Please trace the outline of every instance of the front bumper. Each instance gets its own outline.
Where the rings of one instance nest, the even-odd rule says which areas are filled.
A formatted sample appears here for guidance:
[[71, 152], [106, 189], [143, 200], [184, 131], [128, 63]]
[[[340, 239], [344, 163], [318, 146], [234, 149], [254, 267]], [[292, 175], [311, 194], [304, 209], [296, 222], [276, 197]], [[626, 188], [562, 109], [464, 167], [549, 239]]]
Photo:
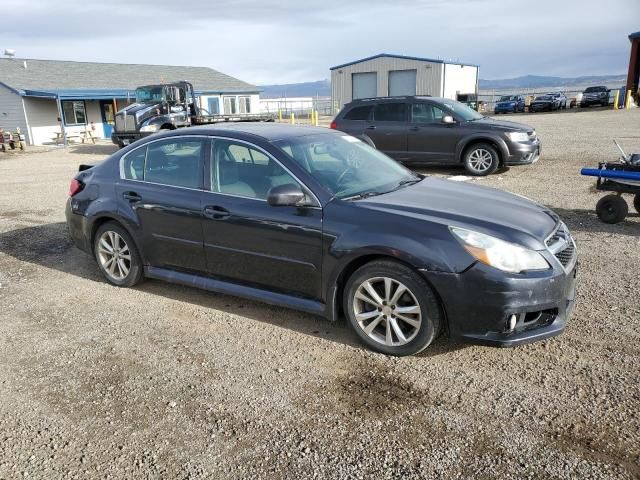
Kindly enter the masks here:
[[538, 140], [531, 142], [518, 142], [508, 141], [507, 146], [510, 154], [505, 158], [504, 165], [507, 166], [526, 165], [534, 163], [539, 160], [541, 153], [541, 144]]
[[601, 105], [606, 102], [608, 103], [608, 99], [602, 98], [583, 98], [580, 102], [580, 106], [583, 107], [591, 106], [596, 105]]
[[544, 103], [542, 104], [531, 104], [529, 107], [529, 111], [533, 112], [544, 111], [551, 111], [555, 108], [553, 103]]
[[119, 146], [125, 146], [130, 144], [134, 142], [139, 139], [143, 138], [150, 135], [155, 132], [146, 133], [134, 132], [113, 132], [111, 136], [112, 143], [113, 143]]
[[[552, 270], [518, 275], [508, 274], [480, 263], [476, 263], [466, 271], [458, 274], [452, 273], [422, 271], [423, 275], [433, 286], [441, 297], [446, 315], [450, 339], [472, 343], [503, 347], [508, 347], [538, 341], [560, 334], [564, 329], [575, 302], [576, 264], [567, 272], [559, 265]], [[508, 319], [516, 314], [517, 322], [514, 330], [508, 331]]]
[[497, 104], [494, 109], [495, 114], [496, 113], [511, 113], [515, 111], [513, 110], [518, 110], [517, 105], [510, 104], [503, 105]]

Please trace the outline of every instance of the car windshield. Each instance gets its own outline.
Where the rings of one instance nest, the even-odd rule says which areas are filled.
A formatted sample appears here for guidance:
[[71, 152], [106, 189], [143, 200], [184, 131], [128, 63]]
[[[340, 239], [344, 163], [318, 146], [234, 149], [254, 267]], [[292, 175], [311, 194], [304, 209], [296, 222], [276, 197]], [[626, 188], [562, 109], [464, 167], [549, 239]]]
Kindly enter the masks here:
[[589, 87], [585, 89], [584, 93], [595, 93], [605, 91], [605, 88], [603, 87]]
[[552, 99], [552, 97], [548, 95], [542, 95], [537, 97], [536, 96], [536, 100], [548, 100]]
[[442, 103], [454, 112], [458, 116], [467, 121], [478, 120], [484, 118], [481, 114], [464, 104], [453, 100], [449, 100]]
[[280, 140], [273, 143], [309, 173], [313, 178], [323, 186], [336, 198], [344, 199], [384, 193], [400, 188], [404, 185], [420, 181], [422, 178], [372, 147], [354, 137], [331, 132], [332, 133], [307, 135]]
[[141, 103], [156, 103], [163, 100], [163, 87], [160, 86], [156, 87], [143, 87], [136, 89], [136, 102]]
[[516, 101], [517, 99], [517, 97], [515, 96], [503, 96], [501, 97], [500, 97], [499, 101]]

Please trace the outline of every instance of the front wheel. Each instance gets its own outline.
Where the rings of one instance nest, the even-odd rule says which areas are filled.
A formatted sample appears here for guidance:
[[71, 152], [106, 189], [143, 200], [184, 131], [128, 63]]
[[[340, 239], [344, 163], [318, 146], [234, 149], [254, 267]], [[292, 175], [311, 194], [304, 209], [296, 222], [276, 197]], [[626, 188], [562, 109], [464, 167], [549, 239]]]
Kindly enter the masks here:
[[348, 281], [344, 291], [344, 310], [351, 326], [359, 337], [369, 348], [388, 355], [403, 356], [416, 354], [428, 347], [441, 331], [442, 319], [442, 312], [435, 294], [425, 280], [407, 266], [391, 260], [382, 260], [369, 263], [357, 270]]
[[499, 157], [497, 152], [494, 147], [488, 144], [483, 143], [474, 145], [465, 152], [463, 159], [464, 165], [468, 173], [475, 176], [485, 176], [495, 172], [499, 165]]
[[122, 287], [130, 287], [140, 282], [143, 272], [143, 266], [132, 237], [122, 226], [114, 222], [107, 222], [98, 228], [94, 240], [94, 253], [98, 264], [105, 278], [114, 285]]
[[628, 206], [625, 200], [621, 196], [613, 194], [604, 196], [599, 200], [596, 206], [596, 212], [599, 218], [604, 222], [610, 224], [615, 224], [624, 220], [628, 213]]

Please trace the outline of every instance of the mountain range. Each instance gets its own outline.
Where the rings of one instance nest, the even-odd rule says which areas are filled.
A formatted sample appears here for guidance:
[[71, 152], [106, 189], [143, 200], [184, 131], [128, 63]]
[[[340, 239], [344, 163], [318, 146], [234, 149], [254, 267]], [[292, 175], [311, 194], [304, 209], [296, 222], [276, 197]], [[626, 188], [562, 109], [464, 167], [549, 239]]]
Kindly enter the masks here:
[[[524, 89], [560, 87], [582, 87], [590, 85], [602, 84], [611, 87], [617, 87], [623, 85], [626, 79], [625, 75], [618, 75], [585, 76], [573, 77], [563, 77], [528, 75], [505, 79], [479, 79], [480, 90], [519, 89]], [[318, 97], [327, 97], [331, 95], [331, 87], [330, 80], [326, 80], [276, 85], [261, 85], [261, 97], [265, 98]]]

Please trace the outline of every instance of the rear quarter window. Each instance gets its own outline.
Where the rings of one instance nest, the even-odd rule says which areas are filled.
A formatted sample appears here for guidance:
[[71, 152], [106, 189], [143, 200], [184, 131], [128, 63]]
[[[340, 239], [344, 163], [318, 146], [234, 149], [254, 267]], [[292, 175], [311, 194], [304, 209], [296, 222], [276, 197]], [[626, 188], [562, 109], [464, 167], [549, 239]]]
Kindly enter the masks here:
[[371, 105], [367, 106], [361, 106], [352, 108], [351, 110], [347, 112], [344, 118], [346, 120], [368, 120], [371, 111], [373, 107]]

